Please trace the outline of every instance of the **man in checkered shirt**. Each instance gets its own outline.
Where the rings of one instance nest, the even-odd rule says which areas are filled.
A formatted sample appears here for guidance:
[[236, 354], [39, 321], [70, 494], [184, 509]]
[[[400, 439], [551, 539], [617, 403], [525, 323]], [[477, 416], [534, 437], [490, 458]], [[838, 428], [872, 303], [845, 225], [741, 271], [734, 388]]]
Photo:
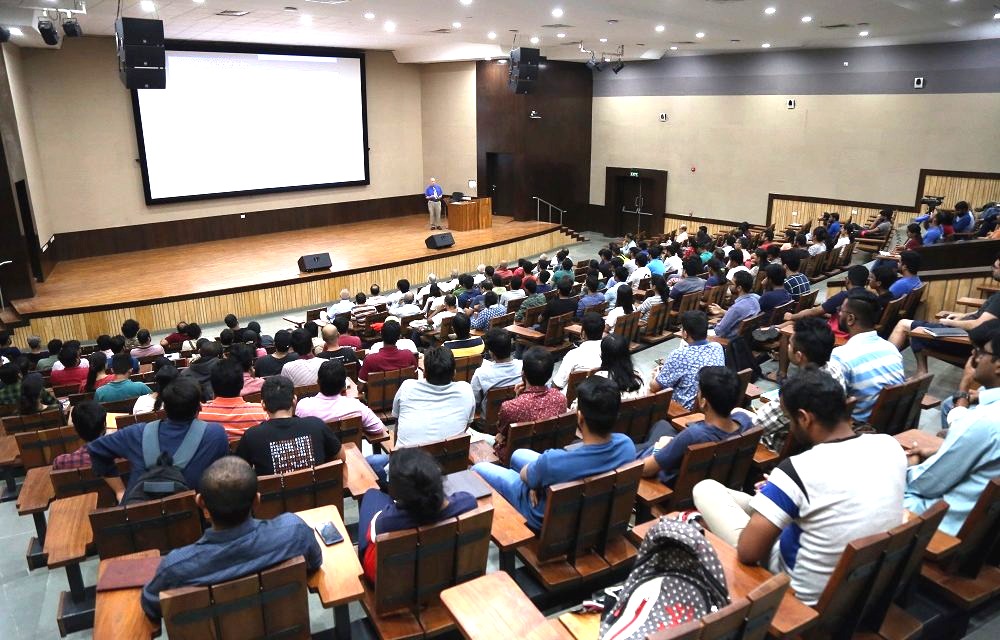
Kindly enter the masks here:
[[800, 258], [796, 255], [786, 252], [782, 257], [782, 262], [786, 269], [786, 279], [784, 285], [787, 292], [796, 300], [801, 296], [809, 293], [811, 286], [809, 279], [803, 274], [799, 273], [801, 262]]

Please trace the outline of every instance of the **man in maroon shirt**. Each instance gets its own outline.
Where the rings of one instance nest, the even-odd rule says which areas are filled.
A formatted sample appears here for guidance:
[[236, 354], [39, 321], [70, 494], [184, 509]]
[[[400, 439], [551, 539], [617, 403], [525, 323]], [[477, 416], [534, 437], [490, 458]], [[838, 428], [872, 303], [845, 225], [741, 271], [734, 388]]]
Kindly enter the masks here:
[[60, 351], [58, 360], [62, 364], [64, 368], [57, 370], [53, 370], [50, 379], [51, 386], [57, 386], [73, 384], [79, 384], [86, 381], [89, 368], [82, 366], [80, 356], [80, 347], [78, 342], [71, 341], [64, 344]]
[[336, 315], [332, 323], [337, 329], [340, 335], [339, 342], [340, 346], [344, 346], [351, 347], [357, 350], [362, 349], [362, 343], [358, 336], [349, 334], [349, 318]]
[[365, 383], [369, 374], [375, 372], [391, 371], [417, 365], [417, 359], [414, 353], [406, 349], [401, 350], [396, 347], [396, 343], [400, 337], [401, 333], [400, 325], [393, 321], [388, 321], [383, 324], [381, 331], [383, 346], [377, 353], [371, 354], [366, 357], [359, 372], [359, 383]]
[[188, 337], [185, 331], [187, 323], [183, 321], [177, 323], [175, 332], [170, 334], [160, 341], [160, 346], [166, 348], [171, 345], [179, 345], [189, 338]]
[[501, 406], [499, 413], [498, 430], [494, 446], [494, 450], [497, 455], [501, 453], [510, 424], [546, 419], [560, 415], [567, 411], [567, 400], [564, 394], [557, 389], [544, 386], [552, 375], [554, 367], [554, 357], [542, 347], [532, 347], [524, 354], [522, 370], [523, 386], [516, 398], [505, 401]]

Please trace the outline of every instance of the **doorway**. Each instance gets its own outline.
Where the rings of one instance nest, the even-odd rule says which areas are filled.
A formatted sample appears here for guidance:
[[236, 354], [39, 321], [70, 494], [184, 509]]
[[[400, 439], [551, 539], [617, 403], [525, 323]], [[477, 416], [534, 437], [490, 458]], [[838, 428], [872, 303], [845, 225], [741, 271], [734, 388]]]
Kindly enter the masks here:
[[514, 196], [515, 176], [513, 154], [505, 153], [487, 152], [486, 157], [486, 173], [487, 183], [483, 194], [492, 198], [493, 215], [515, 216]]
[[614, 189], [615, 195], [613, 213], [616, 221], [615, 235], [622, 236], [626, 233], [644, 232], [648, 236], [661, 231], [654, 231], [654, 217], [650, 206], [655, 183], [651, 178], [616, 176]]

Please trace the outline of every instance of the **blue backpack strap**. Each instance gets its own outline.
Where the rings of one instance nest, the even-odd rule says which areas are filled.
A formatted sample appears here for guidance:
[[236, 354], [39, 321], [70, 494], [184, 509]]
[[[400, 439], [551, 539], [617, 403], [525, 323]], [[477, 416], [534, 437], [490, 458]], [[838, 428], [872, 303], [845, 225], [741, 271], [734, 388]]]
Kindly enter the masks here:
[[205, 421], [194, 419], [191, 424], [181, 443], [173, 456], [173, 464], [181, 470], [185, 469], [187, 465], [191, 460], [199, 447], [208, 425]]
[[144, 427], [142, 438], [142, 451], [146, 469], [150, 469], [156, 464], [160, 454], [160, 449], [158, 437], [158, 429], [160, 420], [155, 420], [147, 423]]

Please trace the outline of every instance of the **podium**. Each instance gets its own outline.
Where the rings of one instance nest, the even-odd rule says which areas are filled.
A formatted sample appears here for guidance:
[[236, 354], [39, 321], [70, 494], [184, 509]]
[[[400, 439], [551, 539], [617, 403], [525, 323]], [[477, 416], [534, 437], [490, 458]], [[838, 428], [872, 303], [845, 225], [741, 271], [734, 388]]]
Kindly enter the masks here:
[[491, 197], [475, 198], [470, 201], [451, 201], [448, 205], [448, 229], [454, 231], [465, 231], [488, 228], [492, 228], [492, 208]]

